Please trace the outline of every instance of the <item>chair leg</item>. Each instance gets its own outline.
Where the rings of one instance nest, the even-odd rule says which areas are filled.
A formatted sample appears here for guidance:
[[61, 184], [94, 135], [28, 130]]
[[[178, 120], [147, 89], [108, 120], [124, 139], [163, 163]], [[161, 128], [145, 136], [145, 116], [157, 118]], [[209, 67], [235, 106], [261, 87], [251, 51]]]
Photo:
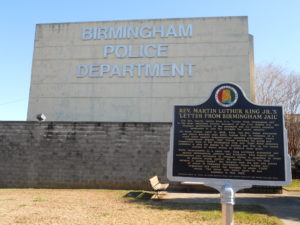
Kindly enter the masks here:
[[155, 194], [153, 199], [159, 199], [159, 191], [155, 191]]
[[160, 193], [161, 192], [157, 191], [157, 199], [160, 199]]

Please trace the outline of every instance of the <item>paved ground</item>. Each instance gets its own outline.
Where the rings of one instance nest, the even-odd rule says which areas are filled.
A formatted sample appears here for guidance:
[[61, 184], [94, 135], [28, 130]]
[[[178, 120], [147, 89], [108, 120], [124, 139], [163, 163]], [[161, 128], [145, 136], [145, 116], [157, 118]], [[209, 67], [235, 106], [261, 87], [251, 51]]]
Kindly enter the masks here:
[[[300, 192], [285, 192], [282, 194], [236, 194], [236, 204], [256, 204], [264, 206], [271, 213], [279, 218], [287, 225], [300, 225]], [[220, 203], [220, 194], [205, 194], [183, 193], [167, 193], [167, 194], [160, 196], [165, 200], [169, 201], [182, 202], [199, 203], [203, 202], [208, 203]]]

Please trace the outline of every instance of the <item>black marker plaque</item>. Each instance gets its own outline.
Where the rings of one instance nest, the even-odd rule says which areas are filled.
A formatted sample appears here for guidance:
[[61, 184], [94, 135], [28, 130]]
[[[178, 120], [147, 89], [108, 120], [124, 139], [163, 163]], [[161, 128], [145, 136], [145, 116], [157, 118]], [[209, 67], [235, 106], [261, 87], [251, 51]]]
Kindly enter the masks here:
[[214, 89], [209, 99], [203, 104], [195, 106], [175, 106], [174, 114], [173, 133], [173, 145], [171, 151], [173, 151], [172, 176], [177, 177], [207, 178], [226, 179], [259, 180], [268, 181], [286, 181], [285, 168], [283, 122], [283, 116], [282, 107], [276, 106], [264, 106], [256, 105], [248, 101], [239, 87], [233, 84], [221, 84]]

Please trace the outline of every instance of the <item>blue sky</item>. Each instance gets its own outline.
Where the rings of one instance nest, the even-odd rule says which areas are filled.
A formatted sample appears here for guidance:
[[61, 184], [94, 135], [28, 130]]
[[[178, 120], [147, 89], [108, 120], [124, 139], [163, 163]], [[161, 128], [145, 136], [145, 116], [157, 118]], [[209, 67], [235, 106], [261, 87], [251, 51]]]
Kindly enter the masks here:
[[77, 22], [110, 20], [166, 18], [205, 17], [240, 16], [248, 16], [250, 34], [254, 35], [254, 55], [256, 64], [272, 62], [300, 74], [300, 0], [294, 0], [186, 0], [182, 1], [176, 0], [157, 0], [145, 1], [129, 0], [125, 1], [109, 0], [105, 1], [97, 0], [72, 1], [67, 0], [35, 1], [31, 0], [23, 1], [10, 0], [0, 2], [0, 22], [1, 26], [0, 45], [0, 120], [26, 120], [29, 91], [30, 85], [31, 67], [34, 43], [35, 25], [41, 23]]

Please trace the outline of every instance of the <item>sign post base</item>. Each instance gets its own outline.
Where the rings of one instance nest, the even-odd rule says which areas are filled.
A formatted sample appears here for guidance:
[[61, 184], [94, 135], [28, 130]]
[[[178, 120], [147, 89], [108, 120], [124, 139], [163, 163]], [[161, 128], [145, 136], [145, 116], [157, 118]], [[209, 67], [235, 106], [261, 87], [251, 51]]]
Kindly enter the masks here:
[[225, 225], [231, 225], [235, 224], [233, 222], [233, 204], [230, 204], [222, 203], [222, 223], [220, 224]]
[[251, 188], [252, 186], [253, 185], [245, 186], [234, 186], [231, 184], [220, 185], [212, 184], [205, 184], [205, 185], [212, 187], [216, 189], [220, 192], [221, 205], [222, 213], [222, 220], [221, 225], [232, 225], [234, 224], [233, 215], [233, 211], [234, 213], [233, 207], [235, 203], [235, 193], [240, 190], [247, 188]]

